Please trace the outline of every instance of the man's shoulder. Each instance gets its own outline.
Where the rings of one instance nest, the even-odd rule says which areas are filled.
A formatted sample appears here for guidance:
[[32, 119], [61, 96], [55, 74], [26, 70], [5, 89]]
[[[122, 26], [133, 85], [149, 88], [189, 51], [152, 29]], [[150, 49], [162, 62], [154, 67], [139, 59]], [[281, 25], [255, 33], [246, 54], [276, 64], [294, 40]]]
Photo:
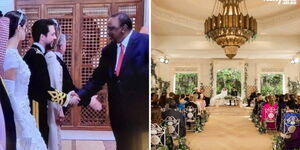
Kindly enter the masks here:
[[145, 42], [149, 41], [149, 35], [148, 34], [140, 33], [135, 31], [134, 30], [132, 35], [133, 37], [134, 38], [140, 41], [147, 41]]
[[102, 48], [101, 55], [103, 56], [104, 55], [108, 55], [113, 53], [113, 49], [116, 49], [117, 47], [115, 42], [110, 42], [110, 43], [106, 45], [106, 46]]
[[38, 49], [34, 47], [30, 47], [30, 49], [26, 52], [25, 57], [26, 55], [29, 56], [39, 55], [43, 56], [43, 53]]

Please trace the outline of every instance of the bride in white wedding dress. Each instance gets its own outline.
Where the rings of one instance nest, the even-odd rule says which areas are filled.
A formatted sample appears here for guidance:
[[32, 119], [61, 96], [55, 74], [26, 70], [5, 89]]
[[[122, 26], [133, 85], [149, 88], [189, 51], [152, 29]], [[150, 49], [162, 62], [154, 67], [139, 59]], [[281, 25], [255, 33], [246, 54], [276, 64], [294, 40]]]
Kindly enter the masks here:
[[4, 79], [7, 90], [9, 97], [14, 113], [15, 121], [16, 125], [17, 141], [17, 150], [47, 150], [46, 145], [37, 127], [35, 118], [31, 115], [30, 110], [30, 106], [28, 96], [28, 87], [30, 75], [30, 71], [27, 65], [23, 60], [19, 53], [17, 48], [20, 41], [25, 39], [26, 31], [26, 17], [23, 12], [17, 11], [11, 11], [4, 16], [10, 18], [10, 33], [9, 37], [8, 46], [6, 52], [3, 66], [4, 70]]
[[220, 105], [224, 105], [225, 103], [225, 99], [224, 99], [227, 95], [227, 88], [223, 88], [220, 94], [219, 94], [215, 96], [211, 99], [211, 104], [212, 106], [215, 105], [218, 107]]

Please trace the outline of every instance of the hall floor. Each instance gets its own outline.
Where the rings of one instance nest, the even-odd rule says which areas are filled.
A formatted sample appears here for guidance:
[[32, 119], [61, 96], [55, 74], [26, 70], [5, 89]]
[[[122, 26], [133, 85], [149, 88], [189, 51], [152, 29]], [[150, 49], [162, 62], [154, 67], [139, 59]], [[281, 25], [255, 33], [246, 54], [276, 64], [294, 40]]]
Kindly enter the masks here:
[[257, 130], [254, 125], [249, 118], [250, 113], [252, 110], [251, 108], [243, 107], [242, 108], [235, 106], [222, 106], [218, 108], [214, 107], [209, 107], [210, 116], [208, 121], [205, 125], [203, 132], [199, 133], [187, 132], [187, 138], [188, 144], [191, 150], [255, 150], [272, 150], [272, 141], [274, 134], [270, 133], [265, 134], [261, 135]]

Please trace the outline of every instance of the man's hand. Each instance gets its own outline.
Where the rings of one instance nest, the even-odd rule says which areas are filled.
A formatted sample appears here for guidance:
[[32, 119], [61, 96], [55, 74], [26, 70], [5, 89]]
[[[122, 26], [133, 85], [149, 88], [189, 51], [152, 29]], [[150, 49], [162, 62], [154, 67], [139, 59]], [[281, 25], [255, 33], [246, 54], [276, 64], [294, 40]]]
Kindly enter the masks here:
[[78, 105], [79, 101], [80, 103], [80, 99], [78, 95], [78, 94], [73, 91], [72, 92], [71, 90], [70, 95], [71, 96], [69, 104], [72, 105]]
[[57, 116], [56, 121], [57, 125], [62, 125], [63, 121], [64, 121], [65, 117], [63, 110], [59, 110], [57, 114]]
[[97, 111], [101, 111], [102, 109], [102, 104], [98, 101], [97, 96], [98, 95], [94, 95], [91, 99], [91, 101], [89, 105], [93, 110]]

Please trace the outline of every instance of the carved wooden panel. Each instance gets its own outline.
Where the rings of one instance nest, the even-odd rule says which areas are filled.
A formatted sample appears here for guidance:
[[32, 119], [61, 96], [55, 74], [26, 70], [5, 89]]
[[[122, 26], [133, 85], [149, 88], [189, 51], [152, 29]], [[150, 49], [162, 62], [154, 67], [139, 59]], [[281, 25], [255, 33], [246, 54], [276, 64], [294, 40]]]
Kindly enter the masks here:
[[30, 48], [33, 42], [31, 32], [31, 28], [34, 22], [41, 18], [40, 11], [40, 7], [38, 6], [33, 6], [31, 7], [20, 7], [23, 12], [25, 12], [25, 13], [27, 17], [27, 25], [26, 30], [27, 28], [26, 38], [25, 40], [21, 42], [20, 46], [19, 51], [22, 57], [23, 56], [24, 56], [29, 48]]
[[[83, 15], [81, 23], [82, 28], [81, 29], [82, 54], [81, 81], [81, 85], [85, 84], [91, 76], [94, 70], [98, 65], [100, 58], [101, 53], [101, 49], [107, 45], [109, 41], [109, 38], [107, 34], [107, 21], [110, 15], [110, 5], [100, 5], [98, 6], [86, 6], [82, 7], [82, 15]], [[109, 126], [108, 110], [107, 93], [107, 89], [105, 88], [99, 92], [99, 99], [103, 105], [103, 110], [97, 112], [88, 107], [82, 107], [81, 111], [80, 126]]]

